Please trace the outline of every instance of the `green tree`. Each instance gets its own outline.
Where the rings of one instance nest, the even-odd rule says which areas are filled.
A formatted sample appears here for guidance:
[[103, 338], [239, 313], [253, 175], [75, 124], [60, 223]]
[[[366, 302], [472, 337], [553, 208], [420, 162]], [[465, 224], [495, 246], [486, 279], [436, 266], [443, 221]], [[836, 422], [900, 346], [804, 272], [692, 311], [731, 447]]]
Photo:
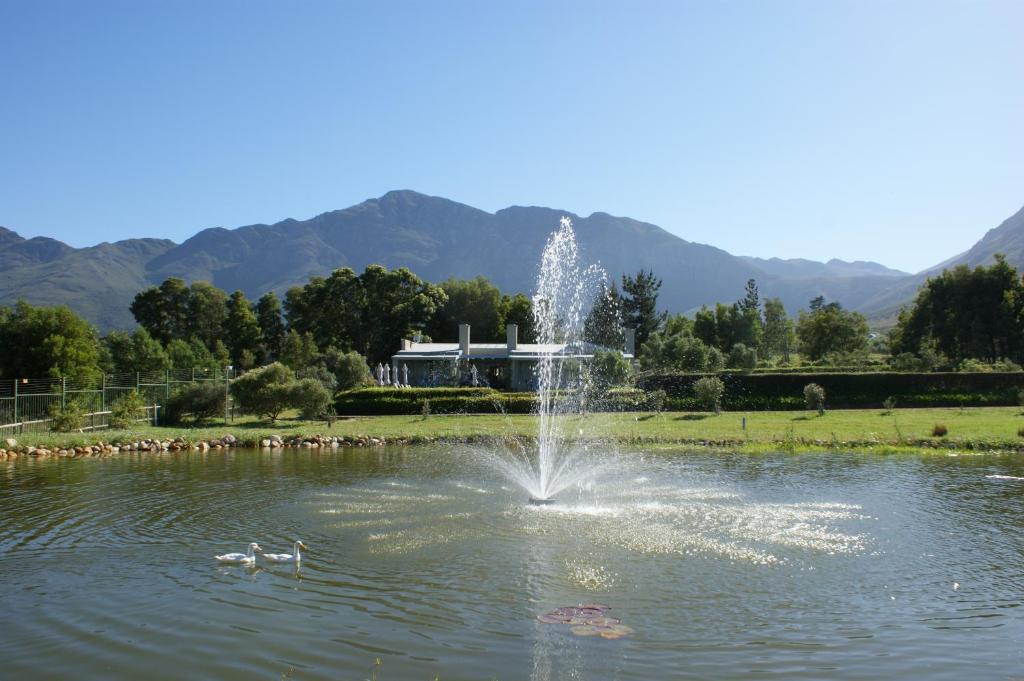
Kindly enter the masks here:
[[504, 338], [504, 324], [501, 291], [482, 275], [474, 279], [466, 280], [451, 278], [439, 284], [447, 298], [430, 320], [426, 330], [433, 340], [448, 342], [458, 341], [458, 325], [464, 323], [471, 324], [473, 337], [483, 340], [495, 341]]
[[402, 339], [410, 337], [420, 330], [424, 329], [429, 321], [446, 302], [447, 297], [443, 289], [420, 279], [405, 267], [389, 271], [380, 265], [370, 265], [359, 277], [360, 286], [363, 292], [362, 300], [365, 306], [360, 316], [361, 323], [354, 329], [354, 349], [372, 362], [386, 362], [397, 350]]
[[784, 362], [789, 362], [792, 349], [796, 346], [795, 328], [793, 322], [788, 316], [780, 298], [769, 298], [764, 301], [764, 331], [762, 343], [762, 356], [766, 359], [781, 357]]
[[172, 365], [167, 353], [157, 340], [151, 337], [148, 331], [144, 327], [139, 327], [130, 335], [122, 331], [114, 331], [105, 336], [103, 340], [111, 357], [113, 371], [117, 373], [158, 372], [167, 370]]
[[306, 332], [301, 335], [292, 328], [287, 334], [282, 345], [280, 360], [284, 365], [294, 370], [298, 370], [312, 365], [318, 352], [315, 340], [311, 332]]
[[739, 343], [755, 349], [761, 345], [763, 334], [763, 326], [761, 317], [759, 291], [755, 279], [749, 279], [746, 285], [744, 298], [735, 304], [733, 310], [734, 327], [733, 336], [733, 345]]
[[233, 363], [237, 366], [242, 366], [244, 352], [254, 353], [258, 348], [260, 337], [260, 327], [247, 299], [242, 291], [238, 290], [233, 293], [228, 302], [228, 312], [224, 327], [225, 340]]
[[965, 266], [956, 267], [928, 280], [919, 291], [912, 308], [901, 312], [897, 325], [890, 337], [891, 352], [895, 356], [905, 353], [921, 354], [924, 347], [931, 344], [936, 351], [958, 365], [966, 359], [977, 359], [992, 363], [1003, 358], [1024, 363], [1024, 285], [1016, 269], [1009, 265], [1002, 255], [997, 255], [994, 265], [972, 269]]
[[836, 302], [826, 304], [819, 297], [811, 302], [811, 309], [809, 313], [801, 312], [796, 330], [800, 343], [801, 352], [813, 360], [818, 360], [830, 354], [850, 354], [866, 352], [869, 345], [869, 328], [865, 319], [861, 314], [844, 310], [840, 304]]
[[101, 373], [101, 345], [93, 327], [65, 306], [53, 307], [34, 307], [20, 300], [12, 309], [0, 308], [0, 376], [5, 378], [40, 377], [65, 378], [88, 380], [98, 378]]
[[513, 296], [503, 295], [502, 300], [502, 317], [505, 324], [516, 324], [518, 328], [518, 341], [522, 343], [536, 343], [536, 323], [533, 312], [531, 299], [520, 293]]
[[616, 284], [613, 280], [610, 286], [602, 286], [602, 290], [596, 298], [593, 306], [584, 323], [584, 340], [603, 347], [618, 350], [624, 347], [622, 300]]
[[262, 296], [256, 304], [256, 315], [260, 330], [261, 342], [266, 354], [265, 360], [277, 360], [280, 356], [282, 344], [286, 333], [282, 314], [281, 304], [274, 292], [270, 291]]
[[710, 346], [686, 331], [678, 331], [672, 334], [664, 333], [655, 333], [644, 346], [640, 361], [644, 370], [662, 370], [686, 372], [695, 372], [718, 371], [724, 366], [724, 357], [716, 347]]
[[190, 285], [188, 305], [190, 323], [188, 331], [176, 333], [175, 338], [186, 340], [194, 336], [198, 338], [209, 347], [218, 339], [222, 337], [223, 331], [227, 316], [227, 305], [228, 297], [224, 291], [205, 281], [195, 281]]
[[709, 410], [713, 410], [716, 414], [720, 412], [721, 408], [721, 401], [725, 391], [725, 386], [721, 379], [716, 376], [705, 376], [694, 382], [694, 393], [697, 403], [702, 407]]
[[148, 331], [150, 335], [164, 345], [174, 338], [188, 338], [193, 335], [190, 311], [191, 291], [182, 279], [172, 277], [167, 279], [158, 287], [152, 287], [137, 294], [130, 308], [137, 322]]
[[657, 312], [657, 299], [662, 281], [654, 276], [653, 272], [641, 270], [634, 276], [622, 275], [622, 311], [625, 326], [636, 330], [636, 344], [642, 355], [642, 347], [652, 335], [660, 329], [667, 314]]

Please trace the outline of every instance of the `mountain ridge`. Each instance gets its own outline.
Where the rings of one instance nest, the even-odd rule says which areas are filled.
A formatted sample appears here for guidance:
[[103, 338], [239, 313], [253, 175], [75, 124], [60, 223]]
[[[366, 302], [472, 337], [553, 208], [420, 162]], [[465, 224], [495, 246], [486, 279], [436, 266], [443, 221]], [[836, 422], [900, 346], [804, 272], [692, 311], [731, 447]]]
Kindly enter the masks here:
[[[688, 241], [654, 224], [597, 211], [585, 216], [542, 206], [510, 206], [491, 213], [472, 206], [410, 190], [394, 190], [348, 207], [324, 212], [304, 220], [288, 218], [272, 224], [258, 223], [233, 228], [213, 227], [200, 230], [180, 244], [164, 239], [130, 239], [78, 249], [48, 237], [25, 238], [0, 226], [0, 269], [6, 273], [0, 285], [0, 304], [9, 304], [21, 297], [34, 304], [66, 303], [102, 329], [134, 327], [128, 307], [135, 293], [170, 276], [208, 281], [228, 291], [242, 289], [251, 300], [269, 290], [279, 292], [343, 266], [359, 271], [372, 262], [392, 268], [405, 266], [429, 282], [485, 275], [504, 291], [531, 293], [543, 244], [562, 216], [573, 218], [583, 261], [599, 261], [612, 278], [650, 268], [664, 281], [659, 302], [670, 312], [690, 312], [702, 305], [739, 299], [747, 279], [757, 279], [763, 297], [781, 297], [791, 312], [801, 308], [818, 294], [874, 316], [889, 314], [891, 306], [911, 299], [921, 277], [869, 262], [832, 259], [824, 263], [809, 260], [735, 256], [715, 246]], [[1018, 265], [1024, 265], [1024, 209], [979, 240], [1012, 247]], [[976, 257], [992, 257], [987, 246]]]

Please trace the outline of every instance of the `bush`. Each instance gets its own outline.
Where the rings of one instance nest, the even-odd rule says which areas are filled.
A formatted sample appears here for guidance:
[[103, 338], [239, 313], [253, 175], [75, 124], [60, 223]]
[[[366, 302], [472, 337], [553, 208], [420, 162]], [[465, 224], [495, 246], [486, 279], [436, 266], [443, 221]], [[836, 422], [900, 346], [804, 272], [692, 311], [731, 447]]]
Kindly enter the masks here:
[[886, 413], [889, 414], [895, 409], [897, 404], [896, 400], [892, 397], [889, 397], [882, 403]]
[[823, 414], [825, 409], [826, 392], [823, 387], [815, 383], [810, 383], [805, 386], [803, 390], [805, 404], [808, 409], [818, 411], [819, 415]]
[[223, 383], [211, 381], [203, 381], [181, 386], [172, 393], [161, 415], [164, 422], [171, 424], [181, 423], [186, 415], [191, 415], [194, 421], [199, 421], [224, 415], [226, 395]]
[[335, 375], [331, 372], [323, 364], [316, 364], [311, 366], [300, 369], [295, 372], [296, 378], [301, 380], [308, 379], [312, 379], [317, 381], [328, 391], [333, 393], [337, 388], [337, 380]]
[[1019, 437], [1024, 437], [1024, 428], [1020, 428], [1017, 433]]
[[111, 406], [108, 421], [109, 427], [115, 429], [130, 429], [134, 423], [144, 418], [146, 404], [142, 397], [135, 389], [118, 398]]
[[694, 384], [694, 393], [697, 404], [707, 410], [712, 410], [716, 413], [719, 413], [721, 409], [721, 400], [725, 390], [725, 386], [721, 379], [716, 376], [706, 376], [697, 380]]
[[1022, 407], [1024, 407], [1024, 389], [1023, 389], [1018, 392], [1017, 396], [1018, 400], [1018, 405]]
[[68, 432], [81, 429], [83, 427], [85, 411], [81, 405], [75, 400], [69, 400], [62, 408], [60, 403], [54, 402], [49, 406], [48, 411], [50, 422], [50, 429], [55, 432]]
[[372, 385], [373, 381], [366, 359], [354, 350], [343, 355], [339, 358], [335, 373], [338, 390], [345, 390], [365, 386]]
[[299, 409], [302, 419], [312, 420], [322, 418], [327, 414], [328, 408], [331, 404], [331, 392], [318, 380], [311, 378], [308, 378], [289, 384], [289, 406]]
[[936, 424], [933, 429], [932, 434], [933, 437], [945, 437], [948, 433], [948, 429], [945, 425], [941, 424]]
[[282, 412], [289, 407], [294, 395], [292, 391], [294, 376], [292, 370], [282, 364], [276, 362], [267, 366], [248, 372], [232, 382], [230, 389], [233, 396], [243, 411], [276, 421]]
[[630, 382], [632, 371], [631, 363], [618, 352], [614, 351], [596, 350], [590, 365], [590, 374], [595, 386], [599, 388], [624, 385]]
[[732, 348], [729, 353], [727, 361], [727, 366], [732, 369], [738, 369], [746, 371], [752, 371], [757, 367], [758, 359], [756, 348], [748, 348], [744, 343], [736, 343]]

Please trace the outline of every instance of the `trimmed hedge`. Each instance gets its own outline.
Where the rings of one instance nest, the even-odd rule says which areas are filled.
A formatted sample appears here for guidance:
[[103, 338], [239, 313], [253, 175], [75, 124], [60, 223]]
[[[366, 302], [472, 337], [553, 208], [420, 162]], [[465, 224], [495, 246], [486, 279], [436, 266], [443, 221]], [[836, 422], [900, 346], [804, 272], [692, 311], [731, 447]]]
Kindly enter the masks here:
[[[989, 406], [1012, 406], [1018, 404], [1018, 393], [1024, 386], [1024, 373], [903, 373], [891, 372], [814, 374], [756, 374], [724, 373], [719, 375], [726, 387], [721, 405], [728, 410], [784, 410], [805, 408], [802, 389], [809, 383], [817, 383], [826, 389], [828, 408], [880, 408], [888, 397], [893, 397], [900, 407]], [[659, 389], [666, 391], [668, 409], [686, 411], [698, 409], [694, 395], [693, 384], [705, 374], [669, 374], [646, 376], [638, 379], [638, 386], [647, 391]]]
[[[340, 415], [422, 415], [424, 402], [429, 401], [429, 413], [436, 414], [471, 413], [499, 413], [526, 414], [535, 411], [537, 394], [533, 393], [505, 393], [489, 388], [367, 388], [338, 393], [335, 402], [336, 413]], [[588, 411], [634, 411], [661, 410], [665, 401], [665, 394], [659, 391], [647, 392], [634, 388], [615, 388], [587, 403]], [[558, 393], [555, 398], [566, 397], [567, 393]]]

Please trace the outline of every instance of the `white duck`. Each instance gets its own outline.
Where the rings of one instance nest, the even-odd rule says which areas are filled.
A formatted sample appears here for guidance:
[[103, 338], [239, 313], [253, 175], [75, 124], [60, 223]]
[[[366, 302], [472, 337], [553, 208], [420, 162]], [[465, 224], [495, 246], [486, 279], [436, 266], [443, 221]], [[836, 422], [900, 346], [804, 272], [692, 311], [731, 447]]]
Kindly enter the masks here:
[[229, 553], [215, 556], [216, 560], [225, 563], [251, 565], [255, 565], [255, 552], [262, 552], [262, 548], [257, 543], [253, 542], [248, 545], [247, 553]]
[[293, 545], [293, 553], [272, 554], [264, 553], [263, 558], [267, 561], [277, 563], [288, 563], [292, 562], [297, 563], [301, 562], [301, 558], [300, 549], [309, 549], [302, 541], [298, 540]]

